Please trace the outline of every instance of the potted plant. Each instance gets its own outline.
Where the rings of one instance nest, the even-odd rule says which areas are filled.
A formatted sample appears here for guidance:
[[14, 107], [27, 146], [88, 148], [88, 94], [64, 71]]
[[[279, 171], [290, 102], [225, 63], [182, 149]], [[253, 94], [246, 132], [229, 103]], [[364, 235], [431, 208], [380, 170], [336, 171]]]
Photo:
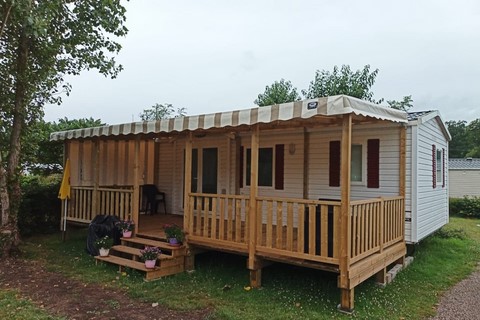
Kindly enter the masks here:
[[167, 240], [171, 246], [179, 246], [184, 241], [185, 237], [185, 233], [180, 226], [179, 226], [175, 224], [164, 224], [164, 229]]
[[106, 236], [99, 238], [96, 240], [95, 241], [95, 246], [99, 251], [100, 256], [105, 257], [109, 255], [109, 251], [113, 244], [113, 239], [106, 235]]
[[140, 259], [145, 262], [145, 267], [151, 269], [155, 268], [157, 258], [161, 251], [158, 247], [154, 247], [146, 246], [143, 250], [140, 250]]
[[133, 220], [123, 220], [116, 223], [117, 228], [122, 232], [122, 236], [125, 238], [130, 238], [132, 235], [133, 230], [134, 226], [135, 225]]

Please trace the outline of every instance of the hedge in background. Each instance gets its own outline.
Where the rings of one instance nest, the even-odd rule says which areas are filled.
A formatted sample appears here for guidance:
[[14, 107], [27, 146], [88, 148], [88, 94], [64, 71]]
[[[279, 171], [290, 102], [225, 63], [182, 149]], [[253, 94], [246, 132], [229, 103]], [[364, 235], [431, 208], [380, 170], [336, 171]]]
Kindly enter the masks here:
[[453, 215], [467, 217], [475, 217], [480, 218], [480, 197], [475, 196], [471, 197], [466, 196], [463, 198], [450, 198], [449, 203], [450, 214]]
[[22, 190], [22, 200], [19, 213], [18, 222], [21, 235], [29, 235], [39, 233], [51, 233], [59, 230], [60, 224], [60, 220], [61, 202], [58, 198], [58, 192], [60, 187], [62, 176], [58, 175], [43, 176], [29, 175], [22, 178], [21, 184]]

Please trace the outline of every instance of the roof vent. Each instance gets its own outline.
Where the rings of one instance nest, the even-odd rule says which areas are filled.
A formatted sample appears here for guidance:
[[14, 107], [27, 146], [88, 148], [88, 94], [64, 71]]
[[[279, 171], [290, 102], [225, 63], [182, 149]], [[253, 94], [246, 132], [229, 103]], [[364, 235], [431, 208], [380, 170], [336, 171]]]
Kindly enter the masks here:
[[469, 161], [473, 161], [473, 158], [471, 157], [467, 157], [466, 160]]

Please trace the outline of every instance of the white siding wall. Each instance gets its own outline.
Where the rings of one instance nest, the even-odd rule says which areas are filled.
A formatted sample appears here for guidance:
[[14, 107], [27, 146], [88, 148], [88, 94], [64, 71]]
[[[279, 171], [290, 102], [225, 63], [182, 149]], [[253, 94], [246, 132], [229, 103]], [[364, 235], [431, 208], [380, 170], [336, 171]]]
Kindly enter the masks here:
[[406, 183], [405, 206], [405, 238], [406, 242], [412, 242], [415, 236], [412, 233], [412, 220], [414, 220], [413, 215], [412, 208], [416, 199], [412, 198], [412, 191], [416, 186], [415, 180], [416, 175], [413, 175], [416, 169], [416, 163], [413, 162], [413, 154], [416, 153], [417, 144], [416, 140], [413, 140], [414, 135], [416, 139], [417, 128], [410, 126], [407, 128], [406, 143]]
[[466, 170], [454, 169], [456, 170], [449, 169], [449, 197], [457, 198], [461, 198], [465, 196], [480, 196], [480, 170]]
[[[416, 157], [417, 169], [417, 185], [413, 195], [416, 199], [416, 208], [412, 208], [412, 211], [416, 211], [413, 215], [414, 220], [412, 219], [413, 228], [417, 229], [412, 233], [417, 235], [410, 240], [417, 242], [428, 235], [435, 231], [448, 222], [448, 143], [444, 135], [436, 118], [434, 118], [418, 126], [417, 131], [418, 136], [417, 139], [418, 144]], [[445, 149], [446, 157], [445, 187], [442, 187], [442, 183], [437, 183], [436, 188], [433, 188], [432, 177], [432, 144], [435, 144], [437, 149]]]
[[[378, 125], [357, 125], [353, 127], [353, 143], [361, 143], [363, 147], [364, 159], [363, 163], [365, 181], [356, 185], [352, 185], [352, 199], [359, 199], [372, 198], [383, 196], [395, 196], [399, 194], [399, 146], [400, 134], [398, 125], [386, 123], [381, 129]], [[304, 136], [303, 129], [293, 129], [291, 130], [261, 132], [259, 142], [261, 147], [273, 147], [277, 144], [284, 144], [285, 148], [284, 165], [284, 190], [275, 190], [274, 186], [270, 187], [259, 187], [259, 196], [265, 196], [291, 198], [303, 198], [303, 192]], [[329, 141], [341, 139], [341, 132], [339, 128], [315, 129], [310, 135], [308, 199], [324, 198], [333, 199], [340, 199], [340, 187], [329, 187]], [[172, 143], [159, 143], [158, 185], [161, 190], [167, 192], [167, 201], [168, 211], [174, 213], [183, 213], [183, 157], [185, 142], [182, 138]], [[236, 182], [235, 178], [238, 168], [235, 167], [235, 140], [229, 139], [224, 135], [194, 139], [193, 147], [199, 149], [199, 165], [201, 169], [201, 148], [217, 147], [219, 159], [218, 167], [218, 193], [234, 194]], [[366, 157], [367, 139], [380, 139], [380, 188], [366, 188]], [[242, 134], [241, 139], [241, 145], [246, 149], [250, 147], [251, 138], [249, 134]], [[250, 187], [244, 185], [240, 190], [240, 194], [248, 195]], [[295, 145], [295, 150], [292, 155], [289, 150], [291, 145]], [[245, 165], [243, 178], [245, 179]], [[199, 178], [201, 173], [199, 169]]]
[[[303, 129], [299, 130], [291, 130], [282, 132], [281, 134], [277, 131], [276, 133], [270, 132], [264, 133], [260, 133], [259, 143], [259, 147], [270, 147], [275, 148], [275, 144], [284, 144], [284, 190], [275, 190], [273, 181], [273, 187], [258, 187], [258, 192], [260, 196], [265, 196], [291, 198], [303, 198], [303, 152], [304, 154], [303, 144], [304, 138], [303, 133]], [[250, 148], [251, 142], [251, 136], [244, 136], [242, 139], [242, 145], [245, 149]], [[250, 188], [244, 184], [244, 186], [240, 191], [241, 194], [249, 194]], [[293, 154], [290, 154], [289, 149], [290, 144], [295, 145], [295, 150]], [[244, 167], [244, 179], [245, 177], [245, 165]], [[273, 180], [275, 175], [273, 172]], [[273, 170], [275, 173], [275, 168]]]
[[[387, 124], [383, 127], [368, 125], [359, 126], [359, 125], [353, 127], [352, 136], [352, 144], [363, 144], [363, 160], [364, 180], [362, 183], [352, 184], [351, 189], [352, 200], [371, 198], [383, 196], [395, 196], [399, 194], [399, 150], [400, 132], [397, 125]], [[340, 140], [341, 136], [340, 129], [324, 129], [312, 133], [310, 139], [310, 150], [309, 197], [311, 199], [325, 198], [332, 199], [340, 199], [340, 187], [329, 187], [329, 143], [333, 140]], [[367, 188], [366, 179], [366, 163], [367, 139], [380, 139], [380, 188]]]

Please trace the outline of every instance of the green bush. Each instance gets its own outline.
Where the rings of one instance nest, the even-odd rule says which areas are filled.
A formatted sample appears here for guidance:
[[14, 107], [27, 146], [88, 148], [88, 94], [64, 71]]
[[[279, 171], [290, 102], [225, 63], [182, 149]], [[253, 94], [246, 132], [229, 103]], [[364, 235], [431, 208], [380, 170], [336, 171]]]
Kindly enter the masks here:
[[60, 220], [61, 202], [58, 198], [58, 192], [60, 187], [62, 176], [58, 175], [42, 176], [30, 175], [22, 178], [21, 184], [22, 192], [22, 198], [19, 211], [18, 222], [19, 228], [21, 235], [29, 235], [37, 233], [50, 233], [58, 230], [60, 225]]
[[475, 217], [480, 218], [480, 197], [474, 196], [472, 197], [466, 196], [463, 198], [450, 198], [449, 202], [450, 214], [451, 215], [467, 217]]

